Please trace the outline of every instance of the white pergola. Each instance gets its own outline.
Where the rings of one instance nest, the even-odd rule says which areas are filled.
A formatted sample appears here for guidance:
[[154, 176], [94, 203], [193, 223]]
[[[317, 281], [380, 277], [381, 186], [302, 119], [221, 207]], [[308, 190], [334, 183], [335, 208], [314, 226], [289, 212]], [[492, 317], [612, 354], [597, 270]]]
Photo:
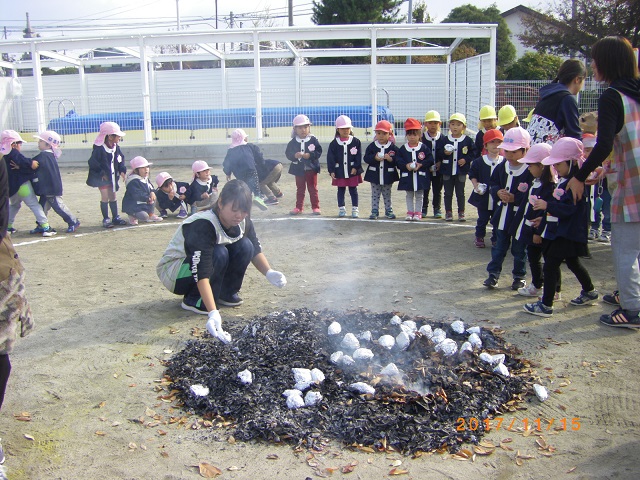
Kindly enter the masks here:
[[[25, 53], [31, 54], [31, 60], [0, 61], [0, 67], [10, 70], [15, 78], [18, 69], [32, 68], [35, 80], [36, 92], [36, 112], [39, 132], [46, 128], [46, 122], [41, 68], [71, 65], [79, 69], [82, 96], [86, 96], [85, 66], [140, 62], [142, 80], [143, 118], [145, 143], [152, 143], [150, 88], [150, 76], [154, 74], [153, 64], [157, 62], [220, 61], [221, 75], [225, 78], [226, 61], [253, 59], [256, 114], [256, 129], [260, 138], [262, 130], [261, 59], [282, 58], [294, 59], [298, 95], [301, 64], [305, 58], [332, 57], [370, 57], [370, 95], [372, 105], [378, 105], [377, 71], [378, 57], [391, 56], [445, 56], [449, 65], [453, 53], [464, 39], [489, 38], [490, 50], [490, 80], [495, 83], [497, 24], [370, 24], [301, 27], [263, 28], [151, 34], [96, 36], [71, 38], [67, 37], [22, 39], [17, 41], [0, 40], [0, 53], [21, 56]], [[298, 46], [315, 40], [365, 40], [367, 46], [360, 48], [306, 48]], [[125, 54], [108, 57], [76, 58], [59, 52], [102, 48], [112, 47]], [[165, 45], [198, 45], [195, 52], [172, 54], [157, 54], [151, 49]], [[420, 39], [454, 39], [449, 46], [441, 46], [427, 43]], [[236, 43], [247, 44], [249, 49], [226, 51], [218, 47]], [[378, 40], [394, 41], [393, 45], [378, 46]]]

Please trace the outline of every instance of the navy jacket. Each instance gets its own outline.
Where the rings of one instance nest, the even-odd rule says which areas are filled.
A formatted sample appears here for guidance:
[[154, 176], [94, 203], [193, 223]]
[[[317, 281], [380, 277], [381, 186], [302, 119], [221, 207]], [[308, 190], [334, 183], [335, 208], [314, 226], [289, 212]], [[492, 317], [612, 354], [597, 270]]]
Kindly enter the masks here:
[[[412, 148], [406, 144], [399, 148], [397, 163], [400, 174], [400, 179], [398, 185], [398, 190], [411, 191], [425, 190], [430, 187], [430, 168], [435, 162], [431, 150], [428, 145], [419, 142], [417, 146]], [[407, 165], [414, 162], [422, 164], [421, 168], [416, 171], [406, 169]]]
[[501, 155], [494, 161], [490, 160], [486, 154], [473, 160], [469, 170], [469, 179], [476, 179], [480, 183], [487, 184], [487, 190], [482, 196], [473, 190], [467, 202], [481, 210], [486, 210], [493, 211], [495, 204], [494, 200], [490, 192], [489, 188], [492, 172], [505, 160]]
[[216, 175], [211, 175], [211, 182], [208, 184], [204, 184], [204, 185], [194, 178], [187, 191], [185, 202], [190, 205], [192, 205], [198, 202], [202, 201], [202, 194], [205, 193], [211, 194], [214, 188], [218, 186], [219, 180]]
[[[510, 167], [510, 163], [506, 160], [495, 169], [491, 177], [489, 186], [490, 192], [493, 198], [495, 207], [491, 222], [498, 230], [509, 232], [511, 223], [518, 211], [523, 199], [528, 196], [529, 187], [533, 179], [531, 174], [528, 169], [527, 164], [520, 164], [514, 168]], [[498, 197], [497, 192], [504, 188], [514, 195], [514, 202], [505, 204]]]
[[16, 149], [12, 148], [11, 151], [4, 156], [8, 178], [9, 195], [10, 197], [17, 193], [21, 185], [31, 180], [35, 177], [35, 171], [31, 168], [32, 160], [26, 157]]
[[447, 137], [440, 132], [435, 136], [437, 137], [432, 137], [425, 131], [422, 136], [422, 142], [430, 147], [432, 154], [434, 158], [436, 168], [431, 172], [431, 177], [433, 177], [441, 175], [440, 167], [441, 167], [442, 158], [441, 156], [444, 152], [443, 148]]
[[565, 238], [580, 243], [587, 244], [588, 216], [588, 208], [585, 195], [575, 204], [574, 204], [572, 191], [566, 189], [566, 185], [571, 177], [567, 178], [561, 178], [551, 197], [548, 201], [546, 213], [546, 227], [543, 233], [543, 238], [551, 240], [560, 237]]
[[32, 181], [33, 188], [36, 195], [53, 196], [63, 196], [63, 187], [61, 177], [57, 160], [51, 150], [47, 150], [41, 152], [32, 159], [39, 162], [39, 166], [36, 170], [35, 178]]
[[114, 149], [109, 149], [104, 145], [99, 146], [94, 145], [90, 159], [88, 160], [89, 172], [86, 184], [92, 187], [112, 186], [114, 192], [119, 190], [119, 183], [120, 173], [126, 174], [127, 169], [124, 161], [124, 157], [118, 144]]
[[156, 195], [157, 203], [160, 209], [169, 210], [173, 212], [177, 209], [182, 205], [182, 200], [178, 197], [184, 194], [186, 199], [188, 196], [189, 184], [185, 182], [178, 182], [174, 181], [173, 184], [177, 188], [173, 199], [169, 199], [168, 194], [160, 189], [159, 188], [155, 190]]
[[360, 140], [355, 137], [351, 136], [346, 142], [342, 142], [337, 136], [330, 144], [327, 153], [327, 164], [328, 172], [335, 174], [335, 178], [340, 178], [345, 179], [351, 177], [351, 170], [355, 167], [357, 176], [363, 172], [362, 163], [362, 149]]
[[[322, 154], [322, 147], [315, 136], [310, 135], [304, 139], [299, 139], [296, 135], [287, 145], [285, 153], [286, 158], [290, 160], [289, 173], [296, 176], [304, 176], [306, 171], [310, 170], [319, 173], [321, 169], [319, 160]], [[296, 158], [295, 154], [299, 152], [309, 153], [310, 157], [308, 159]]]
[[578, 119], [579, 115], [576, 97], [570, 93], [565, 85], [558, 83], [552, 83], [542, 87], [539, 92], [539, 99], [535, 107], [532, 119], [527, 128], [531, 136], [531, 144], [542, 143], [554, 144], [561, 137], [566, 136], [580, 139], [582, 135]]
[[[465, 135], [455, 139], [448, 134], [441, 148], [437, 153], [437, 157], [443, 159], [440, 169], [441, 175], [467, 175], [469, 171], [472, 160], [477, 157], [473, 140], [469, 137]], [[448, 144], [454, 145], [455, 150], [452, 154], [445, 155], [444, 147]], [[466, 161], [465, 165], [461, 166], [457, 165], [457, 160], [462, 159], [463, 157]]]
[[[382, 145], [375, 141], [368, 145], [365, 151], [364, 160], [368, 166], [365, 172], [364, 180], [379, 185], [389, 185], [399, 180], [396, 164], [397, 155], [399, 150], [397, 146], [390, 141], [386, 145]], [[387, 154], [393, 159], [392, 163], [386, 160], [379, 161], [375, 158], [380, 152], [383, 156]]]
[[264, 159], [259, 147], [248, 142], [247, 144], [241, 145], [228, 149], [223, 164], [223, 171], [229, 177], [232, 173], [237, 179], [244, 180], [253, 177], [254, 173], [264, 169]]
[[[533, 234], [541, 235], [546, 226], [546, 212], [543, 210], [534, 210], [532, 203], [539, 198], [548, 202], [555, 188], [555, 183], [548, 183], [544, 185], [539, 179], [533, 179], [527, 196], [522, 198], [521, 203], [517, 212], [511, 225], [511, 233], [516, 239], [524, 241], [528, 245], [533, 245]], [[531, 221], [537, 218], [542, 218], [539, 226], [535, 228], [531, 225]]]
[[126, 188], [122, 203], [122, 210], [126, 213], [130, 215], [143, 211], [149, 213], [153, 212], [153, 204], [149, 204], [151, 193], [153, 192], [153, 188], [147, 179], [145, 179], [136, 174], [130, 174], [125, 180]]
[[484, 149], [484, 138], [485, 130], [481, 129], [477, 132], [474, 143], [475, 151], [477, 155], [481, 155], [486, 152]]
[[[278, 164], [282, 164], [279, 161], [271, 159], [265, 159], [262, 166], [256, 165], [258, 176], [261, 183], [273, 170]], [[274, 181], [278, 181], [280, 177], [279, 177]]]

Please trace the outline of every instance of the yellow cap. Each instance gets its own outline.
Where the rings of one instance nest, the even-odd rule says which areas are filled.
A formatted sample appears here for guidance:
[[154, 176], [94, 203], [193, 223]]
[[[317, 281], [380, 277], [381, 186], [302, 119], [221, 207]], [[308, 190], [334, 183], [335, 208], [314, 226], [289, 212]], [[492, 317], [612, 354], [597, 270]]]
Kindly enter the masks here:
[[528, 115], [524, 120], [524, 121], [528, 123], [531, 122], [533, 114], [535, 109], [531, 109]]
[[505, 105], [498, 111], [498, 122], [497, 122], [499, 126], [503, 126], [509, 124], [514, 121], [517, 115], [515, 108], [511, 105]]
[[459, 113], [454, 113], [450, 116], [449, 121], [450, 122], [454, 120], [458, 121], [462, 123], [466, 126], [467, 122], [466, 123], [466, 118], [463, 114]]
[[441, 122], [440, 114], [436, 111], [434, 110], [433, 110], [426, 112], [424, 122], [428, 122], [433, 121]]
[[492, 119], [497, 119], [497, 117], [496, 112], [494, 107], [489, 105], [485, 105], [480, 109], [479, 116], [480, 121], [481, 120]]

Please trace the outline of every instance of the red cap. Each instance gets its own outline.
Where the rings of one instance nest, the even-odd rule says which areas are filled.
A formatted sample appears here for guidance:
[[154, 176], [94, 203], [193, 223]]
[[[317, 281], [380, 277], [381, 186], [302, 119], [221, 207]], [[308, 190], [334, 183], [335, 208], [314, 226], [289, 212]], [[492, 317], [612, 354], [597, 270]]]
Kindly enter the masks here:
[[391, 123], [386, 120], [380, 120], [376, 125], [374, 129], [374, 131], [382, 131], [387, 133], [391, 133], [392, 129], [392, 127]]
[[499, 139], [500, 141], [504, 141], [504, 137], [502, 133], [499, 129], [490, 129], [485, 132], [483, 138], [483, 143], [486, 144], [493, 140]]
[[416, 130], [422, 130], [422, 123], [418, 120], [414, 118], [409, 118], [404, 122], [404, 127], [405, 131]]

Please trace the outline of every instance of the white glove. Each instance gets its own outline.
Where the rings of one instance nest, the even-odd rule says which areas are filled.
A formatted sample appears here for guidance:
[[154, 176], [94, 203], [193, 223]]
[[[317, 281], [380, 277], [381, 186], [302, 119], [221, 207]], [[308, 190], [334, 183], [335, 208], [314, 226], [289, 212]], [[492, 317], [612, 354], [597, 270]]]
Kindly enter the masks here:
[[208, 320], [206, 326], [208, 332], [214, 337], [226, 344], [231, 342], [231, 335], [227, 332], [223, 330], [221, 322], [222, 322], [220, 314], [218, 310], [214, 310], [208, 313]]
[[267, 280], [273, 285], [279, 288], [286, 286], [287, 282], [285, 275], [280, 272], [271, 269], [267, 271], [266, 276]]

